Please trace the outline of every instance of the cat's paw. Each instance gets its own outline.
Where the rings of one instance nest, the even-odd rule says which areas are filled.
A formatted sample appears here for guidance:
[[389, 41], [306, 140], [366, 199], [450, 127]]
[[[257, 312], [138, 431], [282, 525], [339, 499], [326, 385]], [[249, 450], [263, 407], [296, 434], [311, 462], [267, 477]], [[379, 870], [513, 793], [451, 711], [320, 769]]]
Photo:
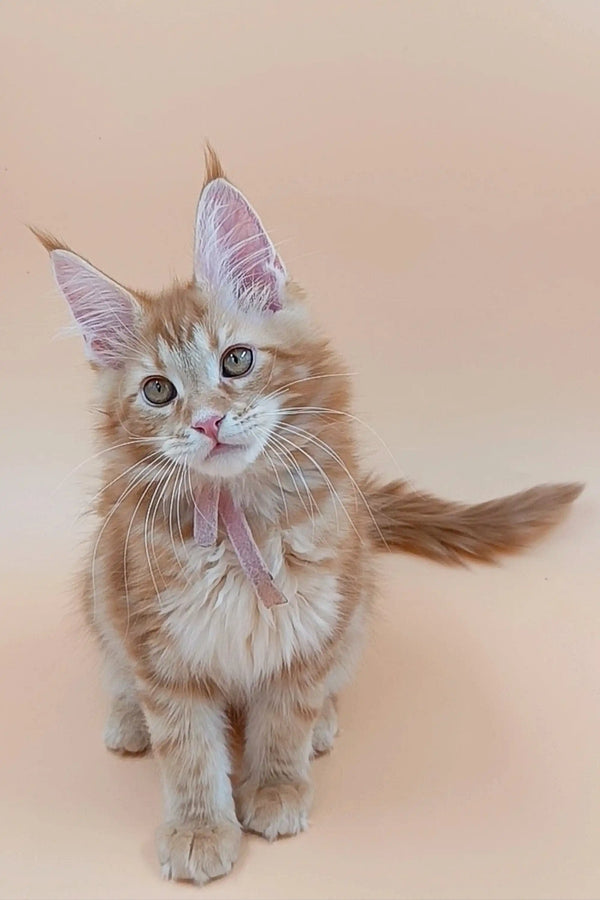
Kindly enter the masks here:
[[312, 737], [312, 756], [314, 757], [322, 755], [331, 751], [333, 747], [335, 737], [338, 733], [338, 720], [335, 704], [330, 697], [325, 702], [322, 710], [314, 725]]
[[293, 835], [305, 830], [308, 826], [308, 815], [312, 794], [311, 786], [307, 782], [273, 784], [257, 787], [246, 784], [241, 785], [237, 794], [236, 802], [239, 819], [245, 829], [262, 835], [268, 840], [272, 841], [281, 836]]
[[104, 730], [104, 742], [107, 748], [114, 752], [124, 754], [142, 754], [150, 750], [150, 737], [145, 718], [141, 708], [136, 704], [126, 704], [115, 701], [111, 709]]
[[166, 879], [189, 881], [201, 885], [212, 879], [220, 877], [229, 873], [238, 856], [241, 839], [241, 829], [238, 823], [226, 819], [212, 825], [193, 822], [181, 823], [167, 823], [159, 828], [157, 836], [157, 847], [162, 876]]

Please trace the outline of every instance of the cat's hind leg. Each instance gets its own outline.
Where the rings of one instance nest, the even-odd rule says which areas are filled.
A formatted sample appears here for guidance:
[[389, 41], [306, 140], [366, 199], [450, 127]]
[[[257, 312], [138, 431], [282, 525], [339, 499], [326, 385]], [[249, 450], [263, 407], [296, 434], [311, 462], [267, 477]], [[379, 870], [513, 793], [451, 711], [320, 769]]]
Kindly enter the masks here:
[[314, 724], [312, 735], [312, 758], [331, 752], [338, 731], [337, 696], [339, 691], [352, 677], [356, 668], [365, 639], [367, 608], [366, 604], [361, 604], [355, 610], [337, 651], [337, 657], [326, 680], [326, 695], [320, 712]]
[[326, 697], [320, 713], [313, 727], [312, 740], [312, 757], [316, 757], [327, 753], [332, 750], [335, 738], [338, 733], [337, 698], [335, 694], [331, 694]]
[[145, 717], [139, 702], [133, 672], [125, 653], [116, 636], [111, 639], [105, 635], [102, 642], [104, 654], [104, 679], [109, 698], [110, 707], [104, 730], [104, 743], [109, 750], [123, 754], [142, 754], [150, 750], [150, 737]]

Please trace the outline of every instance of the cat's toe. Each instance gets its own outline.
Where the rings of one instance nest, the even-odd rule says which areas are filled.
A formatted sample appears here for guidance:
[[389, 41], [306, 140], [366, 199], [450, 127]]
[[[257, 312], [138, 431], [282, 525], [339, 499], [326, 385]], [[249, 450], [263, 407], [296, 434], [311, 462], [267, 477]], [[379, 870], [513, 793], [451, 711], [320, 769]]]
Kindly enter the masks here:
[[266, 785], [261, 787], [241, 786], [236, 799], [239, 819], [245, 829], [262, 835], [271, 842], [281, 836], [293, 835], [305, 830], [308, 826], [308, 816], [312, 792], [309, 784], [305, 782]]
[[167, 879], [189, 881], [201, 885], [212, 879], [228, 874], [238, 856], [241, 838], [241, 829], [238, 823], [226, 820], [211, 824], [203, 824], [194, 822], [180, 823], [167, 823], [159, 829], [157, 837], [157, 847], [162, 876]]

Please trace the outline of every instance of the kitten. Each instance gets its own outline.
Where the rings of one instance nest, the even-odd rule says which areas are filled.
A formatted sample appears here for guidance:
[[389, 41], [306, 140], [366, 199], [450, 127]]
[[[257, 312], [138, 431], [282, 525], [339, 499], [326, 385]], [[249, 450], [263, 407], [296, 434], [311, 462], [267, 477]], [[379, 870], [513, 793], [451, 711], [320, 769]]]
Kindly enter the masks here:
[[[98, 377], [104, 472], [97, 508], [100, 519], [85, 580], [84, 609], [103, 652], [110, 706], [104, 741], [113, 752], [142, 753], [151, 747], [160, 767], [165, 795], [165, 822], [158, 832], [158, 853], [164, 877], [201, 883], [229, 872], [238, 854], [243, 828], [273, 839], [306, 829], [311, 800], [311, 758], [330, 749], [337, 731], [336, 697], [355, 667], [373, 598], [377, 550], [391, 548], [451, 562], [467, 559], [491, 560], [497, 553], [519, 548], [551, 524], [582, 489], [576, 484], [545, 486], [470, 507], [412, 491], [403, 482], [383, 483], [362, 469], [353, 435], [349, 382], [342, 363], [309, 319], [300, 288], [292, 282], [248, 200], [227, 181], [215, 153], [208, 149], [206, 179], [197, 210], [193, 279], [154, 296], [123, 288], [47, 234], [35, 232], [49, 252], [55, 277], [84, 339], [85, 352]], [[232, 783], [231, 721], [243, 724], [243, 749], [234, 789]]]

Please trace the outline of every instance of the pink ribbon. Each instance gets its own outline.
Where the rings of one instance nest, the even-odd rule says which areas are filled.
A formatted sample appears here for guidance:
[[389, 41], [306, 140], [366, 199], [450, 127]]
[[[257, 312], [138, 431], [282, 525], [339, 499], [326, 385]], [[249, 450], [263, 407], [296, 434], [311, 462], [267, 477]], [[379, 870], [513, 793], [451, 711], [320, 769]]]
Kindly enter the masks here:
[[203, 487], [194, 500], [194, 538], [201, 547], [209, 547], [215, 544], [217, 539], [218, 521], [219, 488], [217, 484], [209, 483]]
[[272, 577], [255, 542], [243, 510], [236, 504], [228, 491], [222, 489], [216, 484], [209, 483], [202, 488], [194, 499], [194, 538], [201, 547], [208, 547], [216, 543], [218, 530], [218, 518], [221, 518], [242, 569], [252, 584], [258, 597], [267, 608], [277, 605], [285, 604], [287, 600], [275, 585]]

